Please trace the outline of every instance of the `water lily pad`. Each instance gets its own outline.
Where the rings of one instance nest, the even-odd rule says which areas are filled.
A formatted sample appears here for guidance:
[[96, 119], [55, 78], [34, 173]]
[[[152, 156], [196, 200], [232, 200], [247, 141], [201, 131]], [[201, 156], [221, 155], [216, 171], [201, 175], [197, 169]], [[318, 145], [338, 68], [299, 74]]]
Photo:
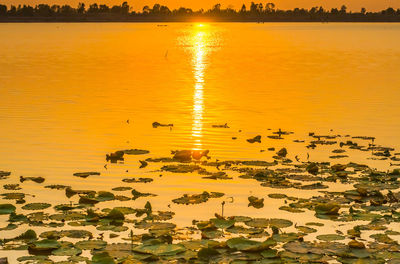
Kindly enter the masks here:
[[20, 176], [20, 182], [28, 181], [32, 181], [38, 183], [42, 183], [46, 180], [42, 177], [28, 177]]
[[313, 226], [319, 226], [320, 227], [325, 225], [323, 223], [315, 222], [307, 222], [306, 225]]
[[254, 142], [261, 143], [261, 135], [258, 135], [252, 138], [247, 139], [247, 142], [252, 143], [256, 143]]
[[338, 212], [340, 208], [340, 205], [335, 203], [320, 203], [316, 205], [315, 208], [316, 213], [322, 215], [338, 215]]
[[279, 207], [280, 210], [289, 211], [287, 212], [296, 213], [300, 213], [304, 212], [303, 210], [296, 208], [288, 206], [283, 206]]
[[72, 243], [63, 241], [62, 243], [61, 241], [61, 247], [57, 249], [52, 251], [52, 255], [59, 256], [73, 256], [80, 255], [82, 252], [82, 250], [75, 247], [74, 247]]
[[138, 191], [134, 189], [131, 192], [133, 196], [133, 198], [131, 199], [135, 200], [139, 198], [140, 197], [156, 196], [155, 194], [149, 193], [143, 193]]
[[16, 207], [14, 205], [10, 204], [0, 204], [0, 215], [9, 214], [14, 213], [16, 209]]
[[96, 200], [103, 202], [103, 201], [107, 201], [114, 200], [115, 198], [114, 194], [110, 192], [104, 191], [99, 191], [97, 195]]
[[120, 211], [119, 210], [114, 208], [114, 209], [111, 210], [106, 217], [108, 219], [115, 220], [119, 220], [123, 221], [125, 218], [124, 214]]
[[108, 252], [100, 252], [102, 253], [97, 253], [93, 255], [91, 263], [94, 264], [114, 264], [116, 263], [112, 257], [110, 256]]
[[44, 187], [46, 188], [59, 190], [69, 188], [71, 187], [69, 186], [57, 184], [53, 185], [48, 185]]
[[286, 157], [286, 156], [288, 153], [286, 148], [283, 148], [279, 150], [276, 154], [280, 157]]
[[[112, 208], [117, 210], [125, 215], [129, 214], [133, 214], [137, 212], [137, 209], [130, 207], [114, 207], [116, 208]], [[110, 213], [112, 209], [106, 208], [102, 210], [103, 212]]]
[[22, 209], [27, 210], [41, 210], [51, 207], [51, 204], [45, 203], [31, 203], [24, 205], [22, 208]]
[[128, 155], [141, 155], [150, 153], [151, 152], [147, 150], [137, 149], [126, 149], [128, 150], [123, 150], [124, 153]]
[[71, 221], [76, 220], [85, 219], [85, 215], [81, 213], [77, 212], [70, 212], [72, 213], [64, 214], [54, 214], [49, 216], [50, 219], [56, 221]]
[[100, 240], [87, 240], [83, 241], [80, 241], [75, 244], [75, 248], [76, 247], [82, 250], [103, 249], [102, 248], [106, 247], [107, 243], [107, 242]]
[[89, 176], [96, 175], [100, 175], [100, 172], [76, 172], [78, 173], [74, 173], [73, 176], [84, 178], [87, 178]]
[[158, 256], [170, 256], [178, 254], [183, 252], [187, 250], [186, 249], [183, 245], [177, 244], [158, 244], [154, 245], [140, 245], [133, 248], [133, 251], [141, 253], [150, 254]]
[[61, 247], [61, 245], [57, 240], [49, 239], [45, 239], [37, 241], [31, 243], [28, 245], [29, 251], [32, 254], [39, 254], [52, 253], [50, 252]]
[[319, 235], [318, 234], [317, 239], [325, 241], [329, 241], [344, 240], [345, 238], [344, 236], [336, 234], [328, 234], [324, 235]]
[[294, 223], [289, 220], [283, 219], [271, 218], [273, 219], [268, 219], [269, 226], [273, 226], [279, 228], [284, 228], [292, 226], [293, 224]]
[[0, 179], [4, 179], [11, 175], [11, 172], [3, 171], [0, 170]]
[[78, 202], [80, 203], [78, 204], [96, 204], [100, 202], [100, 201], [94, 198], [93, 198], [86, 196], [81, 196]]
[[299, 239], [300, 237], [305, 236], [301, 233], [297, 233], [291, 232], [289, 233], [285, 233], [273, 234], [272, 237], [274, 241], [281, 242], [286, 242], [295, 241]]
[[269, 223], [270, 223], [268, 219], [264, 218], [255, 218], [248, 221], [246, 221], [245, 224], [251, 227], [261, 228], [265, 228], [269, 227]]
[[200, 194], [187, 195], [189, 194], [184, 194], [182, 197], [171, 200], [175, 203], [180, 204], [187, 204], [185, 205], [192, 204], [197, 204], [206, 202], [210, 199], [208, 198], [212, 198], [212, 194], [211, 194], [207, 192], [204, 192]]
[[17, 229], [19, 227], [15, 224], [8, 224], [8, 225], [2, 228], [0, 228], [0, 231], [5, 231]]
[[195, 171], [203, 170], [200, 166], [196, 165], [190, 165], [180, 164], [178, 165], [167, 165], [162, 167], [161, 170], [176, 173], [191, 173]]
[[19, 190], [22, 188], [18, 185], [20, 184], [7, 184], [3, 185], [3, 188], [6, 190]]
[[231, 227], [235, 224], [235, 220], [231, 219], [226, 219], [216, 218], [212, 218], [214, 219], [210, 219], [210, 220], [217, 228], [226, 229]]
[[311, 164], [307, 165], [306, 169], [308, 173], [309, 172], [310, 174], [317, 175], [319, 171], [319, 169], [318, 164], [314, 163], [309, 163]]
[[226, 244], [227, 244], [229, 248], [241, 251], [261, 251], [269, 248], [270, 247], [275, 245], [276, 243], [275, 241], [271, 240], [270, 239], [263, 242], [255, 241], [240, 237], [236, 237], [238, 238], [234, 238], [227, 240]]
[[5, 197], [2, 199], [15, 200], [19, 200], [24, 198], [25, 196], [25, 194], [23, 193], [4, 193], [0, 194], [0, 196], [1, 196]]
[[314, 233], [318, 231], [316, 229], [305, 226], [296, 226], [296, 230], [297, 228], [300, 232], [307, 233]]
[[207, 260], [207, 261], [221, 254], [215, 249], [211, 248], [201, 248], [198, 252], [197, 257], [202, 260]]
[[374, 239], [378, 242], [388, 244], [396, 244], [397, 242], [391, 238], [386, 234], [373, 234], [369, 236]]
[[47, 257], [49, 256], [38, 255], [36, 256], [25, 256], [17, 258], [17, 261], [21, 262], [28, 261], [34, 261], [34, 263], [50, 263], [51, 260]]
[[278, 251], [274, 249], [266, 249], [268, 250], [263, 250], [260, 254], [265, 258], [276, 258], [278, 253]]
[[122, 187], [116, 187], [111, 190], [115, 191], [127, 191], [132, 189], [132, 187], [120, 186]]
[[125, 178], [121, 181], [128, 183], [148, 183], [153, 181], [153, 179], [151, 178]]
[[63, 236], [65, 236], [71, 238], [81, 238], [92, 237], [92, 233], [86, 230], [65, 230], [63, 231], [62, 232]]
[[257, 209], [263, 208], [264, 206], [264, 198], [260, 198], [253, 196], [249, 196], [251, 197], [248, 197], [249, 202], [248, 206], [250, 207], [251, 206]]
[[203, 229], [201, 234], [202, 236], [202, 238], [213, 239], [219, 238], [223, 236], [223, 232], [215, 228], [205, 228], [207, 229]]
[[268, 194], [269, 197], [275, 199], [283, 199], [287, 198], [287, 195], [283, 194], [275, 193], [271, 194]]

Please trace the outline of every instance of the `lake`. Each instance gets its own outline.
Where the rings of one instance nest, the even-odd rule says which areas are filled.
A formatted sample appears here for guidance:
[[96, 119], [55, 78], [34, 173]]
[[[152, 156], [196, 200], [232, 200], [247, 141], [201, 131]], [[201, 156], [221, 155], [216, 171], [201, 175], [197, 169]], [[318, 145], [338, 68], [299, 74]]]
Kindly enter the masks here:
[[[400, 24], [394, 23], [204, 23], [19, 23], [11, 24], [1, 23], [0, 28], [0, 170], [13, 172], [10, 178], [2, 180], [2, 184], [19, 183], [19, 176], [43, 176], [46, 184], [64, 184], [76, 189], [109, 190], [124, 184], [121, 179], [129, 177], [152, 177], [155, 182], [130, 184], [141, 191], [154, 193], [159, 196], [141, 198], [128, 204], [141, 207], [149, 200], [156, 210], [173, 210], [176, 214], [173, 221], [179, 225], [190, 225], [193, 218], [208, 219], [221, 210], [221, 199], [212, 199], [207, 203], [191, 206], [175, 205], [170, 201], [186, 193], [200, 193], [204, 191], [224, 192], [226, 197], [233, 197], [235, 202], [226, 204], [225, 211], [231, 215], [239, 214], [261, 217], [274, 216], [294, 219], [290, 212], [272, 211], [282, 205], [280, 200], [266, 201], [267, 206], [260, 210], [248, 206], [248, 195], [264, 196], [282, 191], [264, 187], [255, 181], [239, 178], [240, 172], [235, 173], [232, 181], [219, 181], [204, 179], [197, 174], [179, 174], [159, 171], [160, 163], [152, 164], [141, 170], [139, 161], [149, 157], [171, 157], [171, 150], [210, 150], [211, 160], [259, 160], [272, 161], [276, 151], [266, 150], [273, 147], [277, 150], [286, 147], [292, 160], [296, 154], [302, 160], [323, 161], [327, 160], [333, 147], [310, 149], [292, 140], [309, 140], [309, 132], [324, 135], [374, 136], [378, 145], [400, 148]], [[62, 191], [46, 189], [34, 182], [23, 182], [23, 192], [36, 196], [28, 198], [30, 202], [50, 201], [55, 204], [68, 202]], [[369, 160], [370, 154], [352, 152], [351, 156], [332, 163], [364, 162], [383, 170], [393, 169], [388, 160]], [[108, 163], [104, 156], [114, 151], [133, 148], [149, 150], [148, 156], [128, 156], [123, 163]], [[281, 140], [266, 138], [278, 129], [295, 132]], [[287, 189], [286, 193], [306, 197], [316, 194], [316, 190], [300, 190]], [[82, 179], [71, 174], [84, 171], [99, 171], [101, 175]], [[251, 144], [245, 140], [258, 135], [262, 135], [262, 142]], [[341, 191], [350, 187], [332, 183], [331, 190]], [[314, 217], [312, 213], [302, 214], [299, 221], [310, 221]], [[153, 128], [153, 121], [174, 126]], [[0, 227], [6, 226], [7, 216], [0, 216]], [[5, 236], [11, 237], [21, 231], [4, 231]], [[229, 127], [214, 127], [225, 124]]]

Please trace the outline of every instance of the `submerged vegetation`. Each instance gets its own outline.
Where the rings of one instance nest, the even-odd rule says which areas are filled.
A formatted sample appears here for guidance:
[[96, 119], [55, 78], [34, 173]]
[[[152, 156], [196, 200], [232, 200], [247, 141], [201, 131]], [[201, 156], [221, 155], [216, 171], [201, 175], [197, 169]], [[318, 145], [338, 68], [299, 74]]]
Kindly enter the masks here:
[[[369, 22], [400, 22], [400, 9], [396, 10], [390, 7], [379, 12], [369, 12], [364, 8], [357, 12], [349, 12], [344, 5], [339, 8], [334, 8], [327, 10], [322, 7], [317, 6], [310, 9], [299, 8], [295, 8], [291, 10], [283, 10], [276, 8], [275, 4], [270, 2], [265, 4], [252, 2], [249, 7], [244, 4], [238, 11], [230, 7], [224, 8], [219, 4], [214, 5], [211, 9], [205, 10], [193, 10], [189, 8], [182, 7], [172, 10], [166, 6], [154, 3], [153, 7], [148, 6], [144, 6], [141, 12], [133, 11], [127, 2], [124, 2], [120, 5], [108, 6], [105, 4], [100, 4], [94, 3], [88, 6], [81, 2], [76, 8], [69, 5], [57, 5], [39, 4], [35, 6], [25, 5], [12, 6], [0, 5], [0, 21], [8, 22], [19, 21], [32, 22], [36, 21], [51, 22], [74, 22], [72, 21], [81, 22], [122, 21], [130, 22], [141, 21], [167, 22], [182, 21], [215, 21], [270, 22]], [[162, 124], [154, 122], [153, 127], [166, 126], [174, 126], [171, 124]]]
[[[301, 159], [285, 147], [271, 148], [271, 160], [223, 160], [213, 159], [209, 150], [174, 150], [169, 157], [148, 157], [144, 159], [149, 167], [139, 169], [146, 172], [149, 177], [121, 178], [121, 186], [102, 191], [79, 189], [60, 184], [44, 186], [58, 195], [65, 195], [67, 201], [62, 204], [52, 204], [39, 201], [23, 191], [27, 184], [41, 184], [46, 180], [42, 177], [18, 177], [9, 172], [1, 171], [3, 187], [6, 191], [1, 193], [0, 214], [3, 220], [0, 229], [2, 233], [0, 244], [2, 250], [25, 252], [25, 256], [17, 258], [20, 263], [91, 263], [95, 264], [132, 263], [252, 263], [256, 264], [281, 263], [400, 263], [399, 227], [400, 223], [400, 168], [393, 168], [393, 162], [400, 160], [400, 153], [395, 153], [393, 148], [376, 145], [375, 138], [334, 135], [317, 135], [310, 132], [308, 140], [293, 140], [297, 144], [303, 144], [305, 150], [333, 148], [335, 153], [348, 153], [348, 157], [337, 157], [337, 159], [350, 159], [355, 152], [365, 153], [368, 161], [384, 161], [389, 164], [387, 170], [381, 171], [367, 165], [349, 161], [340, 163], [332, 162], [333, 158], [323, 161], [311, 161], [309, 157]], [[165, 202], [175, 204], [178, 210], [213, 201], [221, 202], [221, 211], [215, 212], [214, 217], [206, 219], [194, 212], [190, 226], [179, 226], [174, 222], [175, 210], [155, 210], [147, 198], [158, 195], [140, 190], [140, 186], [153, 184], [154, 180], [161, 172], [169, 175], [190, 174], [205, 181], [218, 181], [230, 182], [238, 179], [256, 182], [265, 188], [265, 194], [258, 193], [247, 197], [248, 206], [257, 211], [259, 216], [233, 215], [223, 209], [226, 202], [234, 204], [235, 200], [221, 192], [208, 191], [185, 193]], [[124, 162], [124, 154], [141, 157], [150, 153], [146, 150], [130, 149], [107, 154], [106, 161], [118, 167]], [[82, 181], [103, 177], [103, 173], [91, 171], [74, 173], [72, 177], [80, 177]], [[277, 202], [281, 211], [293, 215], [290, 219], [279, 218], [270, 206]], [[279, 142], [292, 134], [278, 130], [276, 138], [269, 138]], [[315, 220], [305, 223], [299, 223], [299, 214], [308, 214]], [[256, 135], [255, 143], [268, 136]], [[241, 139], [254, 147], [253, 140]], [[313, 192], [306, 199], [302, 192]], [[340, 191], [334, 187], [341, 185]]]

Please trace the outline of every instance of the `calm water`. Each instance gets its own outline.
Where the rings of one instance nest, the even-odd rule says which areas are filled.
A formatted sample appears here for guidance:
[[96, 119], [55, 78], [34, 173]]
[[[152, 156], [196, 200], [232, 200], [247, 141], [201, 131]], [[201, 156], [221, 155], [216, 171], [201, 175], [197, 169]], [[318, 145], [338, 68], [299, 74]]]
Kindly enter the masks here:
[[[293, 143], [292, 139], [305, 139], [308, 132], [376, 136], [378, 144], [400, 148], [400, 24], [307, 24], [295, 23], [247, 24], [243, 23], [221, 24], [169, 24], [165, 27], [154, 24], [115, 23], [93, 24], [39, 24], [0, 24], [0, 170], [11, 170], [14, 176], [1, 184], [18, 182], [18, 175], [33, 176], [44, 176], [47, 184], [66, 184], [78, 188], [105, 190], [122, 185], [121, 178], [140, 175], [152, 176], [152, 164], [146, 170], [139, 170], [138, 157], [128, 157], [125, 164], [111, 165], [105, 170], [105, 154], [119, 149], [136, 148], [149, 149], [153, 157], [166, 156], [174, 149], [209, 149], [212, 157], [222, 159], [270, 159], [272, 153], [259, 151], [271, 147], [287, 146], [289, 153], [297, 152], [303, 158], [306, 154], [303, 148]], [[168, 201], [183, 194], [204, 191], [223, 191], [236, 198], [237, 204], [228, 209], [233, 214], [237, 212], [264, 216], [269, 212], [247, 207], [247, 196], [251, 193], [262, 195], [275, 191], [260, 187], [258, 183], [238, 179], [220, 182], [202, 179], [197, 175], [173, 175], [167, 173], [150, 185], [138, 184], [140, 191], [151, 191], [160, 195], [152, 200], [154, 208], [166, 210]], [[178, 211], [175, 221], [187, 224], [193, 217], [193, 209], [206, 219], [219, 208], [220, 201], [216, 200], [203, 205], [188, 207], [171, 206]], [[53, 201], [66, 202], [62, 191], [43, 193], [42, 186], [32, 183], [23, 183], [25, 192], [42, 195], [36, 201], [43, 201], [44, 195]], [[285, 141], [266, 139], [270, 129], [280, 128], [296, 132]], [[71, 176], [74, 172], [87, 170], [101, 171], [101, 176], [84, 180]], [[249, 144], [244, 140], [259, 134], [264, 136], [262, 144]], [[174, 128], [151, 128], [154, 121], [174, 124]], [[326, 156], [317, 151], [310, 151], [310, 157], [315, 160], [326, 160]], [[212, 128], [213, 124], [226, 124], [231, 128]], [[144, 204], [147, 199], [138, 199], [134, 205]], [[304, 196], [312, 193], [304, 190]]]

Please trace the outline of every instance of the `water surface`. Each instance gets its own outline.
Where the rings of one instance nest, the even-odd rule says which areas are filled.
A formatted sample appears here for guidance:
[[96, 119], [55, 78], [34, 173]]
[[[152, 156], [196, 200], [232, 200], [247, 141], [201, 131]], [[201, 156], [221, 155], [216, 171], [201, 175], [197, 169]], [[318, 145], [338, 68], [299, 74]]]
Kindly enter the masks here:
[[[307, 152], [303, 146], [293, 143], [293, 139], [305, 139], [310, 131], [321, 134], [364, 135], [377, 137], [376, 142], [385, 146], [400, 147], [400, 24], [314, 23], [238, 23], [196, 24], [172, 23], [162, 26], [152, 23], [70, 23], [27, 24], [0, 24], [0, 170], [11, 170], [14, 178], [3, 182], [16, 182], [20, 175], [46, 177], [46, 184], [65, 184], [77, 188], [107, 190], [122, 185], [121, 178], [143, 175], [155, 177], [154, 184], [136, 184], [141, 191], [152, 191], [160, 196], [151, 199], [154, 208], [166, 210], [169, 202], [185, 193], [196, 193], [204, 191], [221, 191], [236, 198], [236, 204], [227, 209], [230, 214], [236, 213], [266, 217], [270, 212], [268, 208], [260, 210], [247, 207], [247, 197], [251, 194], [262, 196], [277, 191], [261, 187], [255, 182], [242, 180], [236, 177], [231, 181], [204, 180], [197, 175], [175, 175], [166, 173], [157, 179], [150, 165], [146, 170], [139, 169], [138, 157], [128, 157], [124, 164], [111, 164], [105, 169], [105, 154], [121, 149], [134, 148], [148, 149], [154, 157], [169, 156], [172, 149], [209, 149], [212, 159], [250, 159], [271, 160], [272, 152], [259, 152], [270, 147], [280, 148], [284, 146], [304, 160]], [[175, 219], [178, 223], [189, 224], [195, 211], [206, 219], [219, 210], [221, 201], [217, 200], [196, 206], [172, 206], [177, 212]], [[41, 194], [41, 198], [31, 198], [41, 202], [45, 196], [55, 202], [66, 202], [62, 192], [49, 191], [43, 194], [43, 187], [33, 183], [24, 183], [25, 192]], [[296, 132], [284, 141], [265, 138], [278, 128]], [[84, 180], [71, 176], [75, 171], [101, 171], [101, 176]], [[326, 160], [330, 151], [324, 154], [318, 150], [308, 150], [311, 160]], [[248, 144], [246, 139], [259, 134], [263, 136], [262, 144]], [[154, 121], [174, 124], [172, 129], [151, 127]], [[389, 164], [370, 161], [374, 166], [384, 168]], [[231, 128], [212, 128], [214, 124], [226, 124]], [[146, 198], [132, 203], [136, 206], [146, 203]], [[305, 191], [300, 195], [307, 196], [313, 192]], [[362, 159], [358, 153], [352, 160]], [[310, 213], [305, 219], [313, 219]]]

